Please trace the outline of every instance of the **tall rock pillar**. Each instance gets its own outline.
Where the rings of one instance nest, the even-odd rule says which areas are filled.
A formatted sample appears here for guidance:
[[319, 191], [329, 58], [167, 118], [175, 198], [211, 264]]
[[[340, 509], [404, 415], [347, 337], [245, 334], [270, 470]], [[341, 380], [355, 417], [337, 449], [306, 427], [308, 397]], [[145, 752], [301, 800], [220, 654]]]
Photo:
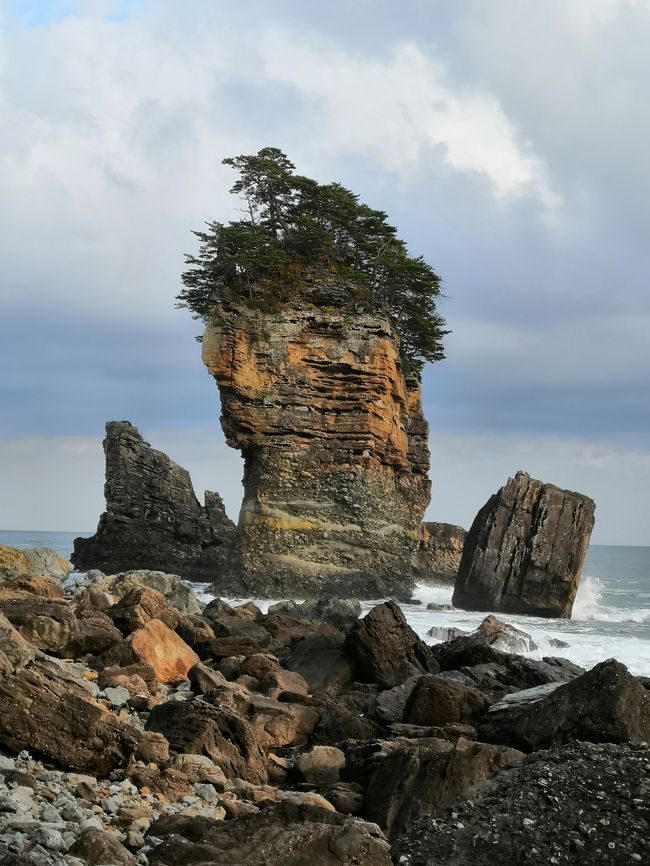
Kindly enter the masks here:
[[278, 312], [259, 312], [242, 305], [222, 306], [207, 326], [203, 339], [203, 361], [219, 387], [222, 411], [221, 420], [228, 444], [240, 450], [244, 459], [244, 497], [237, 529], [230, 584], [215, 584], [221, 591], [242, 587], [259, 595], [312, 595], [327, 591], [370, 598], [396, 592], [406, 595], [413, 584], [411, 560], [418, 547], [422, 517], [430, 498], [428, 428], [422, 414], [419, 382], [405, 379], [393, 330], [385, 317], [296, 302]]

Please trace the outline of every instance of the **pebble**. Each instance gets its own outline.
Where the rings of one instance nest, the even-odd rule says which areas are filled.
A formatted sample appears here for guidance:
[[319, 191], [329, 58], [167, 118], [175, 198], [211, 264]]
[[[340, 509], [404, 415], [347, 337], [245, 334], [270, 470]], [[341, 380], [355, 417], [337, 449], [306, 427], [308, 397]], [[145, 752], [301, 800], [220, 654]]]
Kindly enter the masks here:
[[33, 836], [34, 841], [49, 850], [58, 851], [65, 851], [67, 846], [63, 837], [60, 831], [51, 828], [39, 827], [34, 831]]

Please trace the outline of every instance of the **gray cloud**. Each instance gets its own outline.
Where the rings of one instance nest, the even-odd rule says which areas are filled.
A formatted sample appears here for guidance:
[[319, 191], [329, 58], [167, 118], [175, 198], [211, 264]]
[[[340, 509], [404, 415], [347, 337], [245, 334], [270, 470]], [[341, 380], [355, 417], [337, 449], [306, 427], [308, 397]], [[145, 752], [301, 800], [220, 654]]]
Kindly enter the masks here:
[[[387, 210], [414, 251], [424, 254], [441, 272], [449, 298], [442, 306], [454, 333], [448, 338], [448, 360], [425, 372], [425, 401], [434, 436], [460, 435], [549, 442], [581, 440], [584, 447], [612, 448], [626, 466], [650, 450], [648, 246], [650, 170], [645, 151], [650, 122], [645, 106], [650, 7], [644, 0], [570, 0], [403, 3], [398, 16], [388, 0], [310, 4], [289, 0], [240, 4], [193, 3], [191, 13], [172, 2], [52, 4], [48, 18], [20, 15], [21, 3], [8, 6], [2, 39], [0, 209], [1, 293], [0, 437], [100, 436], [106, 418], [126, 417], [163, 437], [217, 426], [217, 394], [200, 363], [194, 321], [172, 308], [185, 252], [193, 247], [191, 230], [210, 218], [229, 218], [237, 204], [225, 193], [233, 179], [220, 158], [273, 143], [284, 148], [304, 173], [344, 182], [370, 203]], [[601, 485], [619, 503], [625, 485], [612, 474]], [[548, 454], [566, 462], [576, 453], [548, 446]]]

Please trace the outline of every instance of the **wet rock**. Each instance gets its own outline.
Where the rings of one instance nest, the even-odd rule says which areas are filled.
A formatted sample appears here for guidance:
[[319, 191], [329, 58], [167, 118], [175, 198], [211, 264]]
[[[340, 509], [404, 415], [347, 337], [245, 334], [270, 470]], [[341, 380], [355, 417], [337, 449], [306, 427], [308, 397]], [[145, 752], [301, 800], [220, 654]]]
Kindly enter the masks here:
[[464, 609], [495, 611], [551, 617], [570, 617], [583, 563], [594, 522], [595, 503], [586, 496], [534, 480], [524, 472], [519, 473], [490, 498], [477, 515], [466, 539], [453, 595], [453, 605]]
[[219, 496], [206, 491], [204, 507], [197, 501], [188, 473], [163, 453], [152, 448], [129, 422], [107, 422], [104, 444], [106, 459], [106, 511], [101, 516], [96, 534], [90, 538], [75, 538], [72, 560], [77, 570], [100, 569], [106, 573], [115, 573], [131, 568], [154, 569], [176, 573], [188, 579], [203, 580], [215, 579], [221, 569], [234, 527], [227, 517]]
[[650, 740], [650, 695], [622, 664], [614, 660], [601, 663], [588, 672], [569, 683], [511, 695], [493, 706], [478, 728], [479, 736], [487, 742], [511, 745], [526, 752], [554, 747], [576, 740], [617, 743], [626, 742], [646, 742]]
[[441, 642], [447, 642], [459, 637], [466, 636], [468, 633], [460, 629], [454, 627], [434, 626], [427, 631], [427, 635], [432, 638]]
[[[356, 661], [363, 679], [389, 687], [397, 684], [394, 677], [405, 668], [410, 668], [410, 673], [437, 673], [439, 669], [430, 649], [417, 635], [408, 624], [398, 605], [393, 602], [387, 602], [373, 608], [365, 617], [355, 623], [347, 637], [345, 647], [350, 656]], [[408, 677], [402, 676], [402, 680]]]
[[442, 726], [452, 723], [473, 723], [487, 712], [490, 703], [478, 690], [448, 681], [439, 676], [428, 675], [418, 679], [406, 702], [403, 717], [404, 721], [411, 724], [425, 726]]
[[152, 824], [148, 834], [164, 840], [150, 855], [151, 866], [175, 866], [182, 863], [220, 864], [227, 863], [231, 866], [302, 866], [306, 863], [321, 866], [391, 866], [389, 848], [384, 838], [375, 827], [357, 819], [321, 809], [284, 803], [267, 808], [263, 811], [225, 822], [179, 816], [163, 817]]
[[511, 653], [522, 654], [536, 650], [537, 646], [527, 633], [511, 625], [503, 622], [495, 616], [491, 615], [486, 617], [475, 631], [484, 637], [487, 643], [499, 650]]

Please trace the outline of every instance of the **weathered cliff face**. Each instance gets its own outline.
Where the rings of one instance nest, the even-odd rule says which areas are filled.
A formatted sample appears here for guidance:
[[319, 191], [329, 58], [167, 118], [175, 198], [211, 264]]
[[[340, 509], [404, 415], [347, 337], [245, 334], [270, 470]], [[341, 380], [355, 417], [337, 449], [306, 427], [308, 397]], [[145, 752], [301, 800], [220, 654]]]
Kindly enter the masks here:
[[176, 464], [165, 454], [152, 448], [129, 422], [107, 422], [104, 444], [106, 460], [106, 481], [105, 486], [106, 512], [101, 515], [96, 534], [90, 538], [75, 538], [72, 562], [78, 570], [97, 568], [109, 574], [138, 568], [171, 572], [188, 579], [212, 581], [219, 575], [234, 532], [234, 525], [226, 515], [220, 495], [206, 490], [204, 507], [196, 499], [188, 471]]
[[466, 538], [453, 596], [454, 606], [472, 610], [495, 611], [553, 617], [570, 618], [584, 560], [594, 523], [595, 503], [586, 496], [535, 480], [523, 472], [519, 473], [490, 498], [477, 515]]
[[404, 379], [393, 332], [385, 318], [305, 304], [263, 314], [239, 305], [222, 308], [207, 327], [203, 340], [203, 361], [220, 388], [223, 428], [229, 445], [240, 450], [245, 460], [244, 495], [237, 532], [238, 573], [232, 577], [259, 594], [314, 593], [328, 588], [368, 597], [407, 590], [413, 581], [410, 562], [418, 546], [422, 516], [429, 500], [427, 425], [422, 416], [419, 383]]
[[418, 550], [415, 559], [415, 566], [419, 580], [436, 583], [443, 582], [454, 582], [457, 574], [466, 535], [466, 531], [461, 527], [447, 523], [431, 522], [425, 522], [422, 526], [422, 533]]

